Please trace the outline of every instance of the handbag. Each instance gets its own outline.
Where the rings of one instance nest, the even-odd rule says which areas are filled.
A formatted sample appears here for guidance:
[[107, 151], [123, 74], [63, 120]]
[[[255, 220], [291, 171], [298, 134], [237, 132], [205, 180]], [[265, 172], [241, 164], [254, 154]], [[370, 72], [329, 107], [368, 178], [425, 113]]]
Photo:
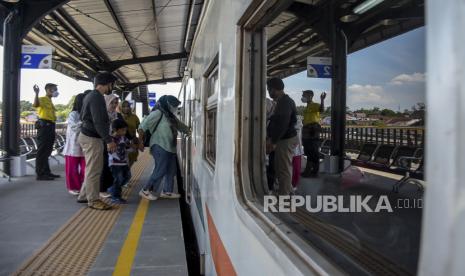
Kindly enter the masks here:
[[148, 147], [150, 146], [150, 142], [152, 134], [155, 132], [160, 122], [163, 117], [163, 112], [160, 118], [154, 128], [153, 131], [147, 130], [144, 133], [144, 147]]

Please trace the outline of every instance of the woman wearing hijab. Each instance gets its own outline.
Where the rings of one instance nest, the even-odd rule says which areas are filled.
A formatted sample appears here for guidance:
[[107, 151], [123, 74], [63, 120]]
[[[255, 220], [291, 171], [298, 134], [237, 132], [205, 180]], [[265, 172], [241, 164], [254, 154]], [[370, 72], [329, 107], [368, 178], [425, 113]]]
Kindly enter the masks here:
[[[104, 150], [104, 164], [100, 180], [100, 196], [106, 198], [110, 196], [107, 190], [113, 185], [113, 177], [108, 163], [109, 159], [106, 145], [105, 143]], [[114, 120], [119, 118], [118, 114], [116, 110], [118, 105], [119, 99], [115, 94], [111, 94], [107, 95], [104, 95], [107, 111], [110, 121], [110, 125]], [[109, 133], [111, 134], [111, 129], [108, 129]]]
[[[178, 130], [190, 136], [190, 129], [176, 118], [175, 113], [180, 102], [175, 96], [162, 96], [157, 103], [157, 108], [144, 119], [140, 126], [143, 131], [150, 131], [151, 135], [150, 142], [150, 151], [156, 163], [151, 176], [149, 180], [140, 192], [139, 195], [149, 200], [155, 200], [159, 197], [166, 198], [180, 198], [179, 194], [173, 192], [174, 186], [173, 180], [176, 173], [176, 141]], [[162, 180], [165, 176], [165, 190], [162, 184]]]
[[[129, 101], [123, 100], [119, 107], [122, 117], [128, 126], [127, 131], [128, 135], [132, 138], [134, 144], [139, 144], [142, 146], [141, 150], [143, 150], [143, 132], [141, 131], [138, 132], [140, 121], [137, 115], [133, 114], [131, 108]], [[133, 164], [137, 161], [138, 151], [134, 151], [129, 153], [129, 167], [131, 168]], [[136, 138], [136, 131], [139, 134], [139, 139]]]
[[70, 194], [74, 195], [78, 195], [84, 181], [85, 167], [85, 161], [84, 154], [81, 147], [77, 141], [78, 136], [81, 130], [82, 121], [80, 119], [80, 114], [82, 107], [85, 94], [81, 92], [81, 94], [76, 95], [72, 110], [69, 115], [67, 120], [66, 141], [63, 151], [65, 159], [66, 185]]

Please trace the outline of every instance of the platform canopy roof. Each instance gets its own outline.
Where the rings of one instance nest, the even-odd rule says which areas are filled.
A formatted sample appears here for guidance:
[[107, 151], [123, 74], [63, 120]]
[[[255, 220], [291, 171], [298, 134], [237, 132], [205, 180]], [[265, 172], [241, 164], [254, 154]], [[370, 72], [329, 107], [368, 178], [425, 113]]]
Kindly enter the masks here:
[[278, 15], [266, 28], [268, 42], [267, 65], [268, 76], [277, 76], [283, 78], [301, 71], [306, 70], [306, 60], [307, 56], [324, 57], [331, 56], [329, 44], [330, 34], [328, 18], [335, 13], [335, 20], [343, 29], [348, 41], [348, 54], [409, 31], [424, 25], [424, 0], [297, 0], [287, 6], [286, 10]]
[[[53, 62], [54, 69], [76, 79], [91, 80], [96, 72], [104, 70], [113, 71], [118, 78], [121, 85], [129, 88], [144, 84], [162, 83], [181, 80], [203, 5], [203, 0], [73, 0], [67, 2], [43, 18], [24, 38], [23, 44], [50, 45], [54, 47]], [[5, 15], [10, 4], [4, 1], [0, 3], [0, 15]]]
[[[114, 71], [123, 87], [129, 88], [144, 84], [162, 83], [182, 80], [193, 38], [197, 28], [204, 0], [70, 0], [46, 16], [28, 32], [22, 43], [26, 44], [51, 45], [55, 48], [53, 66], [55, 70], [77, 79], [91, 80], [95, 73], [102, 70]], [[424, 25], [424, 0], [280, 0], [275, 2], [286, 9], [278, 14], [263, 14], [269, 18], [277, 17], [267, 25], [266, 30], [268, 42], [267, 61], [267, 76], [278, 76], [283, 78], [306, 69], [306, 57], [311, 56], [330, 56], [329, 45], [331, 31], [328, 18], [333, 18], [341, 27], [348, 38], [348, 54]], [[0, 18], [5, 19], [12, 2], [39, 3], [45, 0], [16, 0], [14, 1], [0, 1]]]

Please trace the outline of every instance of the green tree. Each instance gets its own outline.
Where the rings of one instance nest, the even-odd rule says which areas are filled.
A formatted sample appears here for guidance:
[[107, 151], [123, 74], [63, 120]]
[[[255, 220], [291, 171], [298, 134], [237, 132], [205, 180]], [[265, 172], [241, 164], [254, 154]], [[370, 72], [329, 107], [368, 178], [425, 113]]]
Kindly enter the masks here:
[[21, 100], [20, 103], [20, 112], [29, 111], [34, 111], [34, 109], [32, 105], [33, 104], [28, 101]]
[[383, 121], [379, 120], [380, 121], [375, 121], [373, 122], [373, 126], [380, 127], [385, 127], [386, 125], [387, 124]]
[[296, 107], [297, 115], [303, 116], [304, 114], [305, 106], [298, 106]]
[[23, 111], [20, 113], [20, 117], [23, 118], [24, 118], [34, 113], [33, 111], [27, 110], [28, 111]]
[[384, 109], [379, 113], [383, 116], [391, 117], [395, 117], [396, 116], [396, 112], [392, 111], [394, 110], [386, 109]]
[[324, 111], [321, 115], [321, 117], [324, 117], [331, 116], [331, 107], [329, 106], [327, 107], [326, 107]]

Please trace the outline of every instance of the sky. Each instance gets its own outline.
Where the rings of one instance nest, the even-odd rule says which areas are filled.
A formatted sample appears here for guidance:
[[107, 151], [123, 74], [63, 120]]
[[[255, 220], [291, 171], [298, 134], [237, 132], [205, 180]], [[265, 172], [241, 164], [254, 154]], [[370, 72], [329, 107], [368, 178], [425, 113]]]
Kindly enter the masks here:
[[[425, 102], [425, 28], [423, 27], [354, 53], [348, 56], [347, 69], [347, 105], [352, 110], [375, 107], [388, 108], [396, 111], [400, 110], [409, 109], [418, 102]], [[21, 100], [33, 101], [34, 95], [32, 88], [34, 84], [39, 85], [43, 96], [45, 83], [52, 82], [58, 84], [60, 96], [53, 101], [59, 104], [67, 104], [72, 96], [93, 87], [90, 82], [75, 80], [53, 70], [49, 69], [21, 69]], [[300, 99], [302, 90], [311, 89], [315, 91], [315, 100], [319, 101], [319, 97], [322, 90], [327, 92], [326, 106], [330, 105], [331, 84], [329, 79], [322, 79], [308, 78], [305, 71], [284, 79], [285, 91], [295, 100], [297, 105], [303, 105]], [[149, 85], [149, 91], [157, 91], [157, 98], [166, 94], [177, 96], [180, 88], [180, 83], [169, 83], [165, 85]], [[3, 47], [0, 46], [0, 87], [2, 87], [3, 69]]]
[[[395, 111], [409, 109], [418, 102], [425, 103], [425, 28], [423, 27], [348, 55], [347, 64], [347, 106], [352, 110], [376, 107], [391, 109]], [[329, 79], [306, 78], [306, 71], [284, 79], [285, 91], [293, 98], [297, 105], [303, 105], [300, 99], [302, 90], [312, 89], [315, 93], [314, 100], [318, 101], [322, 91], [327, 91], [326, 105], [330, 106], [331, 83]]]

